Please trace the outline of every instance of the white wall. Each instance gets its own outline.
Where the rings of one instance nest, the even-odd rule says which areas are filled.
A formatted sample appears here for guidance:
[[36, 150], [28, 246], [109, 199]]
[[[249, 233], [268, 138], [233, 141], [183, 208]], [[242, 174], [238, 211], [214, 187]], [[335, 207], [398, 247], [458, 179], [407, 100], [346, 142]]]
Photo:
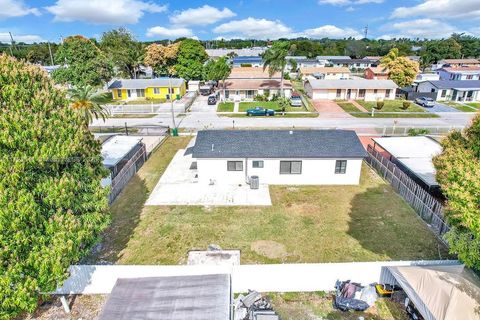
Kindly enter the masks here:
[[[393, 89], [390, 90], [390, 94], [387, 98], [385, 89], [378, 89], [376, 94], [373, 89], [369, 89], [365, 91], [365, 97], [360, 99], [359, 94], [357, 89], [352, 89], [350, 95], [350, 99], [356, 99], [368, 101], [385, 100], [393, 100], [395, 97], [395, 90]], [[318, 90], [313, 90], [313, 95], [308, 94], [314, 99], [342, 100], [347, 100], [347, 89], [342, 89], [339, 98], [337, 95], [337, 89], [331, 89], [329, 90], [325, 89]]]
[[[197, 163], [199, 183], [209, 184], [212, 179], [216, 184], [246, 184], [246, 178], [255, 175], [259, 176], [260, 184], [283, 185], [354, 185], [359, 184], [362, 163], [362, 159], [302, 159], [302, 174], [280, 174], [280, 159], [265, 159], [263, 168], [252, 168], [252, 161], [261, 159], [196, 159]], [[227, 171], [227, 161], [244, 161], [243, 171]], [[347, 160], [346, 174], [335, 174], [335, 164], [336, 160]], [[247, 160], [248, 166], [244, 165]], [[296, 161], [300, 159], [290, 159]], [[289, 159], [281, 159], [282, 160], [291, 160]]]

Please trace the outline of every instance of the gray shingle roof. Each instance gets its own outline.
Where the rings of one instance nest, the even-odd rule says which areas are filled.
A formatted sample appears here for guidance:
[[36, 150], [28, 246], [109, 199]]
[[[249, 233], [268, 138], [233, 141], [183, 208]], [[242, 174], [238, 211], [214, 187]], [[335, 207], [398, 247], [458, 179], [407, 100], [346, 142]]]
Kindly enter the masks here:
[[[120, 79], [112, 81], [108, 87], [108, 89], [144, 89], [148, 87], [169, 87], [169, 78], [157, 78], [155, 79]], [[178, 78], [172, 78], [171, 83], [172, 87], [179, 87], [184, 83], [184, 79]]]
[[435, 81], [429, 81], [432, 85], [439, 89], [461, 88], [468, 89], [474, 89], [479, 90], [480, 88], [480, 80], [439, 80]]
[[193, 151], [193, 158], [311, 158], [364, 158], [366, 153], [355, 132], [346, 130], [296, 130], [292, 131], [284, 130], [210, 130], [198, 132], [195, 145]]

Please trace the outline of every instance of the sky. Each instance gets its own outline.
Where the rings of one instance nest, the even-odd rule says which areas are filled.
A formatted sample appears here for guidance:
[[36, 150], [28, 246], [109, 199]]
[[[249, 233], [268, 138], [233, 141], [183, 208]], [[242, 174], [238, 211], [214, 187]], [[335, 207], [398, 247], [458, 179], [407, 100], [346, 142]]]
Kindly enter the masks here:
[[138, 40], [149, 41], [182, 37], [190, 37], [205, 40], [238, 38], [263, 39], [292, 38], [302, 36], [310, 38], [343, 38], [348, 37], [363, 38], [365, 26], [368, 26], [368, 38], [385, 39], [404, 37], [413, 38], [444, 38], [455, 32], [462, 32], [480, 37], [480, 0], [228, 0], [182, 0], [30, 0], [0, 0], [0, 42], [10, 42], [10, 31], [15, 41], [28, 43], [44, 41], [59, 42], [62, 37], [79, 34], [89, 37], [100, 38], [103, 32], [119, 27], [127, 27]]

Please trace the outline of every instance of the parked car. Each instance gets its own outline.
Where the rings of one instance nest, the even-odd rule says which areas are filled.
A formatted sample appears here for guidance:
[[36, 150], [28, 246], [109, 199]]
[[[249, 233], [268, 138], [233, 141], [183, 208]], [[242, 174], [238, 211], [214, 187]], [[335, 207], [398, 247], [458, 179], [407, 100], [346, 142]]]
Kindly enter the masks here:
[[201, 95], [206, 96], [207, 96], [213, 93], [213, 86], [211, 85], [201, 85], [199, 89]]
[[266, 109], [262, 107], [256, 107], [254, 108], [248, 109], [246, 112], [248, 117], [249, 116], [273, 116], [275, 115], [275, 111], [271, 109]]
[[296, 107], [301, 107], [302, 105], [302, 101], [300, 95], [293, 94], [290, 99], [290, 102], [291, 106]]
[[435, 102], [432, 98], [426, 97], [420, 97], [416, 99], [415, 98], [415, 103], [424, 107], [433, 107], [435, 106]]
[[214, 96], [209, 96], [208, 99], [208, 105], [215, 105], [217, 101], [217, 98]]

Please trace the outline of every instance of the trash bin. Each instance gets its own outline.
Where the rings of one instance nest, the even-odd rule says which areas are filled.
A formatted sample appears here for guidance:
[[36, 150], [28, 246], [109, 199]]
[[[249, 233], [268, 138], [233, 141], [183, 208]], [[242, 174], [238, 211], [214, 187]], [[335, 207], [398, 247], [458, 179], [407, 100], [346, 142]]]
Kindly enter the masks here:
[[259, 189], [259, 177], [257, 176], [251, 176], [250, 179], [250, 188], [253, 189]]
[[178, 136], [178, 128], [173, 128], [171, 131], [171, 135], [175, 137]]

